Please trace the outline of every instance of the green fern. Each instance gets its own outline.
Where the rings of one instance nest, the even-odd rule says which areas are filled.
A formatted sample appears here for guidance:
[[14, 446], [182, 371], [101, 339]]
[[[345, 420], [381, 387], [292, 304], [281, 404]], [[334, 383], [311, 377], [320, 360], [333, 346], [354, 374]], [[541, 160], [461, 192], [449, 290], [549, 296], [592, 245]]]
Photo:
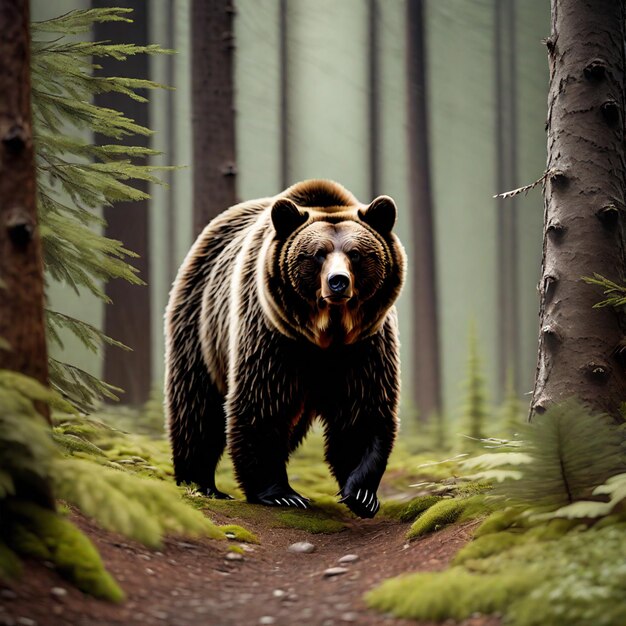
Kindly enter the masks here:
[[223, 540], [224, 534], [200, 512], [185, 504], [174, 486], [160, 481], [140, 477], [83, 460], [73, 459], [62, 459], [53, 464], [53, 482], [56, 495], [96, 520], [105, 529], [116, 531], [152, 547], [160, 547], [165, 534], [182, 534], [194, 536], [207, 536]]
[[[133, 284], [143, 284], [129, 260], [136, 256], [120, 242], [102, 236], [98, 231], [104, 223], [100, 215], [101, 208], [119, 201], [134, 201], [146, 199], [148, 195], [132, 186], [137, 181], [159, 182], [158, 169], [140, 162], [156, 152], [144, 147], [120, 145], [113, 142], [129, 136], [151, 134], [150, 130], [125, 117], [121, 112], [95, 105], [92, 100], [95, 94], [115, 92], [143, 102], [146, 98], [137, 91], [163, 87], [150, 80], [102, 76], [98, 74], [97, 58], [112, 58], [123, 62], [131, 55], [169, 53], [156, 45], [143, 46], [76, 40], [66, 37], [90, 33], [95, 22], [130, 21], [131, 9], [108, 8], [76, 11], [32, 25], [32, 87], [34, 134], [38, 180], [39, 215], [45, 268], [48, 277], [68, 285], [79, 294], [82, 288], [108, 303], [102, 284], [117, 277]], [[50, 374], [52, 386], [82, 411], [92, 410], [102, 398], [116, 399], [118, 390], [70, 364], [51, 359]], [[103, 344], [124, 347], [87, 323], [58, 312], [47, 311], [48, 340], [62, 348], [61, 330], [72, 333], [90, 350], [97, 351]], [[87, 138], [94, 133], [110, 138], [110, 144], [95, 145]]]

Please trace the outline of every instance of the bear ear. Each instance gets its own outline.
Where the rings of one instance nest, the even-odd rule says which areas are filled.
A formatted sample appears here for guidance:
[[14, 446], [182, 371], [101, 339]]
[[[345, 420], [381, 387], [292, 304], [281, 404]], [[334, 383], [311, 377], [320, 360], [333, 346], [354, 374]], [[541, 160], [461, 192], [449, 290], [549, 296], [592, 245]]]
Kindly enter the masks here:
[[371, 203], [366, 209], [357, 211], [360, 219], [382, 235], [386, 235], [390, 233], [395, 223], [397, 216], [397, 210], [396, 205], [393, 199], [387, 196], [379, 196], [371, 202]]
[[272, 205], [271, 216], [272, 222], [278, 237], [282, 239], [286, 238], [308, 219], [309, 214], [300, 210], [295, 203], [287, 198], [280, 198]]

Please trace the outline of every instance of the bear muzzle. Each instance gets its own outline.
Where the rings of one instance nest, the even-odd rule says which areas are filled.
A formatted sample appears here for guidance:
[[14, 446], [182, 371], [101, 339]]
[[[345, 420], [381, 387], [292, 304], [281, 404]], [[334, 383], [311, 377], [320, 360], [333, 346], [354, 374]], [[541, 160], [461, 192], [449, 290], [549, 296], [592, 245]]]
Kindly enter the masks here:
[[352, 298], [354, 294], [352, 276], [350, 272], [346, 257], [343, 253], [336, 252], [329, 255], [322, 269], [321, 292], [321, 299], [328, 304], [341, 304], [346, 302]]

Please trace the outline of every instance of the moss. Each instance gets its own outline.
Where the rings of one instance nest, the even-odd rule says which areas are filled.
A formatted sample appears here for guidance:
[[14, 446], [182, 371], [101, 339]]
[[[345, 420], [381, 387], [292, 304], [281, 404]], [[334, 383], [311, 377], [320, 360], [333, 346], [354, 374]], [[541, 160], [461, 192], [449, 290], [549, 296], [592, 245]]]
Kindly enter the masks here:
[[407, 534], [407, 539], [413, 539], [442, 528], [457, 521], [464, 509], [464, 501], [459, 499], [443, 499], [436, 503], [419, 516], [412, 525]]
[[219, 527], [220, 530], [226, 534], [234, 534], [234, 540], [241, 542], [259, 544], [259, 540], [256, 535], [244, 528], [240, 526], [232, 524], [224, 525]]
[[93, 596], [120, 603], [124, 598], [124, 594], [111, 576], [104, 568], [98, 552], [87, 538], [70, 522], [60, 517], [56, 513], [28, 503], [11, 503], [10, 512], [13, 531], [21, 528], [21, 532], [11, 532], [10, 544], [16, 551], [40, 558], [42, 553], [41, 544], [45, 547], [46, 558], [52, 561], [61, 574], [66, 577], [81, 590]]
[[346, 527], [345, 523], [328, 517], [321, 513], [314, 511], [292, 511], [282, 511], [277, 514], [275, 523], [279, 526], [299, 529], [314, 534], [330, 534], [342, 531]]
[[422, 573], [404, 576], [386, 581], [381, 586], [366, 594], [365, 598], [367, 605], [384, 613], [390, 612], [397, 617], [441, 621], [449, 619], [463, 620], [478, 612], [487, 614], [502, 611], [522, 591], [529, 591], [533, 585], [533, 577], [526, 571], [514, 571], [492, 575], [473, 574], [458, 567], [454, 567], [444, 572], [438, 573]]
[[228, 549], [231, 552], [243, 555], [245, 554], [245, 550], [240, 546], [234, 545], [230, 545]]
[[408, 502], [399, 503], [397, 502], [386, 502], [381, 505], [381, 515], [404, 522], [409, 522], [414, 520], [425, 511], [438, 502], [442, 500], [442, 496], [430, 495], [426, 495], [417, 497]]
[[502, 531], [477, 538], [464, 546], [456, 555], [453, 562], [456, 565], [463, 564], [474, 559], [482, 559], [492, 555], [500, 553], [526, 540], [526, 536], [521, 533], [516, 533], [508, 531]]
[[492, 512], [475, 531], [474, 536], [477, 537], [488, 534], [511, 528], [527, 528], [529, 525], [528, 517], [523, 517], [524, 508], [518, 507], [508, 507], [503, 510]]
[[594, 528], [578, 532], [561, 524], [543, 524], [528, 530], [506, 531], [484, 535], [459, 553], [454, 567], [441, 573], [422, 573], [389, 580], [365, 597], [370, 607], [399, 616], [422, 620], [463, 620], [475, 613], [504, 613], [503, 621], [514, 626], [562, 626], [566, 624], [579, 624], [583, 626], [615, 626], [626, 623], [626, 605], [623, 601], [626, 525], [620, 524], [598, 530]]

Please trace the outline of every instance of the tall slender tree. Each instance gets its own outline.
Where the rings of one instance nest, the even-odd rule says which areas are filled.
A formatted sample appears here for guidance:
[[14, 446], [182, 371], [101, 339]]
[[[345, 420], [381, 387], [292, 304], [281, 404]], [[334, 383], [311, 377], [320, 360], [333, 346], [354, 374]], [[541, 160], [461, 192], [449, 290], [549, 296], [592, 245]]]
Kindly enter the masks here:
[[441, 391], [434, 234], [428, 126], [427, 85], [427, 71], [424, 14], [424, 0], [413, 0], [407, 3], [407, 46], [409, 146], [409, 184], [411, 208], [413, 256], [413, 364], [414, 374], [413, 381], [414, 399], [420, 418], [426, 420], [432, 415], [441, 413]]
[[[112, 346], [105, 349], [104, 380], [126, 391], [122, 401], [135, 405], [144, 403], [148, 398], [152, 381], [150, 293], [148, 288], [131, 285], [119, 278], [106, 283], [106, 294], [113, 303], [105, 307], [105, 333], [132, 348], [132, 352], [126, 352]], [[139, 270], [139, 275], [145, 282], [149, 283], [149, 227], [148, 200], [130, 202], [124, 201], [104, 209], [107, 237], [124, 242], [125, 246], [139, 255], [133, 264]], [[110, 41], [116, 43], [125, 43], [131, 41], [139, 45], [148, 45], [148, 3], [129, 0], [91, 0], [94, 7], [118, 7], [134, 9], [131, 23], [118, 21], [95, 23], [94, 38], [99, 41]], [[94, 99], [97, 105], [121, 111], [128, 117], [142, 126], [149, 126], [147, 104], [114, 92], [97, 94]], [[122, 75], [133, 78], [147, 78], [149, 74], [149, 63], [146, 55], [129, 56], [122, 67], [114, 58], [105, 58], [98, 60], [103, 76]], [[120, 144], [148, 147], [148, 137], [134, 136], [120, 140]], [[146, 181], [137, 181], [132, 185], [144, 192], [149, 189]], [[108, 138], [99, 137], [97, 143], [107, 143]], [[147, 95], [138, 90], [141, 95]]]
[[192, 0], [192, 69], [193, 177], [194, 235], [199, 234], [207, 222], [236, 201], [235, 125], [234, 116], [234, 7], [232, 0]]
[[626, 4], [613, 0], [551, 0], [551, 34], [547, 41], [550, 70], [547, 129], [548, 139], [548, 174], [544, 190], [545, 203], [538, 360], [531, 414], [543, 413], [550, 403], [575, 395], [592, 407], [619, 417], [620, 404], [626, 399], [626, 351], [624, 344], [626, 321], [623, 309], [593, 308], [601, 294], [581, 278], [598, 273], [622, 285], [625, 279], [624, 232], [626, 166], [624, 141]]
[[[47, 354], [43, 308], [44, 300], [43, 267], [36, 207], [36, 189], [31, 104], [29, 10], [29, 0], [1, 0], [0, 5], [0, 139], [0, 369], [14, 370], [30, 376], [47, 386], [48, 380]], [[42, 406], [39, 411], [48, 416], [48, 409]]]
[[[498, 260], [497, 268], [498, 364], [498, 394], [503, 399], [509, 378], [514, 390], [519, 392], [519, 294], [517, 236], [517, 200], [515, 196], [507, 199], [500, 198], [496, 201], [497, 219], [497, 235], [496, 240]], [[496, 157], [496, 183], [499, 190], [508, 190], [517, 186], [517, 95], [516, 91], [517, 75], [515, 0], [499, 0], [494, 3], [495, 49]]]

